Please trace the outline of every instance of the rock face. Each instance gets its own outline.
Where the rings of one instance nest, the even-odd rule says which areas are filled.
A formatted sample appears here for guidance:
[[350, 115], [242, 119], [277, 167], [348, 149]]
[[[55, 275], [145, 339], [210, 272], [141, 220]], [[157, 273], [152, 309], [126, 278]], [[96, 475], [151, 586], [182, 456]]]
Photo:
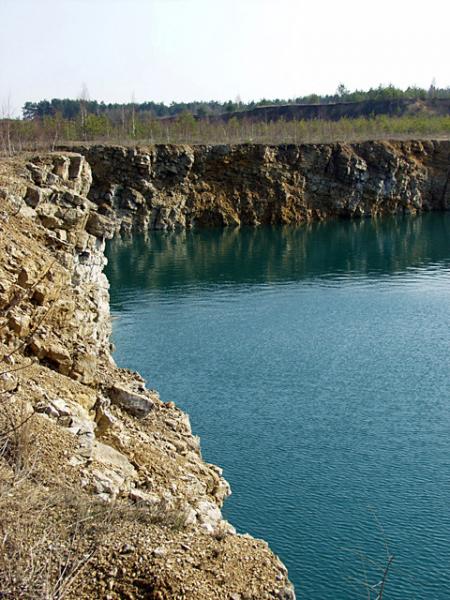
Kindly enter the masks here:
[[[92, 179], [90, 165], [81, 154], [60, 152], [25, 160], [17, 159], [0, 162], [0, 447], [0, 521], [3, 541], [0, 565], [0, 587], [7, 598], [40, 598], [49, 594], [82, 600], [94, 598], [213, 599], [269, 600], [295, 597], [285, 568], [264, 543], [237, 532], [223, 519], [220, 508], [231, 491], [219, 468], [202, 460], [198, 439], [192, 433], [188, 417], [172, 403], [163, 403], [137, 373], [118, 368], [111, 357], [108, 283], [103, 273], [105, 240], [125, 222], [137, 223], [134, 206], [146, 206], [145, 185], [120, 192], [123, 209], [115, 208], [117, 194], [106, 207], [87, 199]], [[159, 176], [182, 184], [193, 165], [192, 151], [168, 149], [163, 165], [158, 165]], [[137, 154], [135, 164], [150, 182], [151, 160]], [[165, 205], [167, 225], [178, 220]], [[157, 218], [162, 225], [162, 204]]]
[[96, 146], [76, 148], [85, 156], [93, 171], [93, 183], [89, 198], [99, 206], [99, 212], [104, 215], [115, 215], [116, 225], [123, 230], [170, 229], [179, 227], [275, 224], [294, 224], [333, 217], [355, 218], [405, 212], [412, 213], [425, 210], [447, 210], [450, 206], [449, 168], [450, 164], [450, 141], [412, 141], [408, 142], [371, 142], [344, 144], [266, 146], [262, 145], [214, 146], [155, 146], [144, 148], [133, 148]]

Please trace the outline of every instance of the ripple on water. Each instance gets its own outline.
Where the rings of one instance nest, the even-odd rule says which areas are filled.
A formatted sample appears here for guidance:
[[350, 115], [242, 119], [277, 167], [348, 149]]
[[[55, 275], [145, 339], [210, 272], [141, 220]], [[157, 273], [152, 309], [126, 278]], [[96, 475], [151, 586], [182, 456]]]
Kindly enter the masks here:
[[385, 537], [395, 558], [388, 584], [388, 600], [448, 600], [450, 593], [450, 399], [447, 380], [450, 369], [449, 299], [450, 283], [450, 214], [354, 223], [340, 222], [300, 228], [152, 234], [150, 244], [139, 239], [126, 246], [114, 240], [108, 248], [114, 330], [118, 364], [139, 370], [166, 400], [174, 400], [190, 413], [194, 431], [201, 436], [204, 459], [223, 465], [234, 492], [225, 505], [225, 514], [239, 529], [267, 539], [286, 564], [302, 599], [321, 600], [336, 598], [355, 600], [365, 597], [365, 580], [375, 584], [386, 559]]

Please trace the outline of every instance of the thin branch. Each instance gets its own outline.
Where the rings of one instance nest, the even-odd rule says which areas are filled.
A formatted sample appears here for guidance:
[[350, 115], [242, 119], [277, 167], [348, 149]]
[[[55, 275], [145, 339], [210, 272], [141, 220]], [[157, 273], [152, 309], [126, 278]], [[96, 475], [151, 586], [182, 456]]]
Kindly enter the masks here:
[[379, 594], [376, 599], [377, 600], [382, 600], [383, 598], [384, 591], [390, 567], [394, 559], [394, 555], [390, 555], [388, 559], [383, 575], [381, 582], [380, 581], [381, 585]]
[[33, 417], [35, 413], [34, 412], [30, 414], [18, 424], [6, 431], [2, 431], [1, 434], [2, 437], [5, 437], [17, 431], [21, 428]]
[[[26, 369], [33, 365], [34, 361], [30, 358], [30, 363], [25, 365], [23, 365], [16, 367], [11, 367], [10, 369], [0, 372], [0, 377], [6, 374], [14, 373], [15, 372]], [[0, 390], [0, 394], [3, 393]]]
[[387, 541], [387, 537], [385, 533], [385, 531], [378, 517], [378, 515], [376, 511], [373, 507], [369, 506], [369, 509], [372, 514], [374, 519], [381, 534], [385, 547], [386, 552], [386, 556], [388, 560], [391, 556], [388, 543]]

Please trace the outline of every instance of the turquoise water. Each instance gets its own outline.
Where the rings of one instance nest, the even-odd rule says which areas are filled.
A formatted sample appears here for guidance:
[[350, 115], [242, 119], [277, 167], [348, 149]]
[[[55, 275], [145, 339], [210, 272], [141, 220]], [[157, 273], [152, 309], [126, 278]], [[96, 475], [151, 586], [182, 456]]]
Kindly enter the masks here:
[[114, 330], [117, 363], [140, 371], [165, 401], [173, 400], [190, 414], [194, 432], [201, 436], [204, 459], [222, 465], [234, 492], [223, 508], [226, 517], [241, 530], [266, 539], [286, 564], [301, 600], [356, 600], [369, 598], [364, 583], [376, 584], [386, 560], [385, 540], [395, 557], [383, 600], [448, 600], [450, 596], [450, 403], [449, 384], [450, 350], [450, 214], [431, 214], [417, 217], [335, 222], [304, 227], [152, 233], [149, 240], [113, 241], [108, 248]]

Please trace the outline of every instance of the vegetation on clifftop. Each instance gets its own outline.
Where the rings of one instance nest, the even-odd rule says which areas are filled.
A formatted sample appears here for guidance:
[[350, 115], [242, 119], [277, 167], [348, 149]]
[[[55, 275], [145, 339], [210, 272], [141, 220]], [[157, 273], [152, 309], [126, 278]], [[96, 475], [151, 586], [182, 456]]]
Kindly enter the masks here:
[[262, 143], [266, 144], [348, 142], [372, 139], [445, 138], [450, 137], [450, 116], [417, 116], [389, 117], [383, 115], [371, 118], [360, 117], [355, 119], [344, 118], [337, 121], [319, 120], [286, 121], [282, 119], [274, 122], [254, 122], [232, 118], [227, 123], [217, 122], [197, 121], [190, 115], [183, 115], [171, 122], [129, 116], [121, 123], [113, 123], [104, 116], [88, 115], [83, 122], [62, 119], [58, 116], [29, 121], [11, 120], [0, 121], [0, 153], [11, 154], [25, 150], [52, 149], [60, 143], [80, 142], [115, 143], [124, 145], [171, 144], [217, 144]]
[[289, 143], [324, 143], [336, 141], [357, 141], [392, 138], [448, 138], [450, 134], [450, 88], [439, 89], [432, 85], [428, 90], [413, 87], [403, 90], [390, 86], [351, 92], [341, 85], [335, 94], [323, 96], [311, 95], [289, 101], [281, 100], [242, 103], [239, 99], [235, 102], [207, 102], [173, 103], [169, 106], [153, 102], [118, 104], [105, 104], [90, 99], [86, 89], [78, 99], [57, 99], [26, 103], [23, 109], [24, 119], [12, 119], [5, 113], [0, 121], [0, 152], [6, 155], [29, 149], [47, 149], [72, 142], [91, 142], [129, 144], [221, 144], [254, 143], [276, 144]]

